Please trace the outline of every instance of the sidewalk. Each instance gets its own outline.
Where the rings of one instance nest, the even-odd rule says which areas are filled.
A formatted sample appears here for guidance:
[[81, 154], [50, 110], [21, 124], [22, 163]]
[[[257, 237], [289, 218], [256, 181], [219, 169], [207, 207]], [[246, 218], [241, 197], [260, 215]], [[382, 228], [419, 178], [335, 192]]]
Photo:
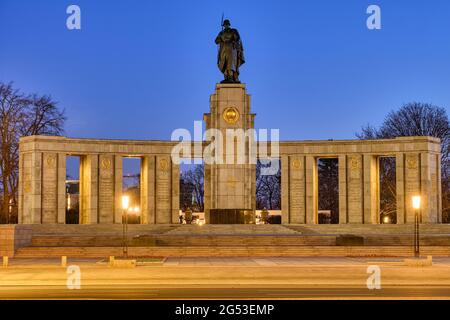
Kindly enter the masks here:
[[[347, 257], [169, 257], [164, 261], [163, 266], [255, 266], [272, 266], [276, 267], [287, 266], [307, 267], [308, 266], [365, 266], [369, 263], [374, 264], [380, 263], [380, 264], [403, 261], [405, 257], [391, 258], [369, 258]], [[61, 260], [58, 258], [9, 258], [9, 268], [41, 268], [42, 266], [49, 267], [60, 267]], [[104, 262], [108, 258], [73, 258], [67, 257], [67, 265], [91, 266], [92, 267], [105, 266], [99, 263]], [[433, 257], [433, 266], [445, 266], [450, 267], [450, 257]], [[119, 259], [122, 257], [115, 257]]]

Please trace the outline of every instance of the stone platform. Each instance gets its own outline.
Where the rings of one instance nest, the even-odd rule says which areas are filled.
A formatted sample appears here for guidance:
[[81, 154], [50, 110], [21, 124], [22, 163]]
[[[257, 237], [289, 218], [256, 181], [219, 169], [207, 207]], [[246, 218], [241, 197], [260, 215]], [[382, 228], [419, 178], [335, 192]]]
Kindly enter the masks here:
[[[312, 226], [298, 225], [177, 225], [129, 225], [128, 240], [130, 254], [138, 256], [298, 256], [412, 256], [413, 225], [316, 225]], [[110, 255], [121, 255], [123, 242], [122, 233], [122, 225], [58, 225], [19, 225], [0, 228], [0, 238], [9, 242], [8, 249], [3, 255], [22, 257], [56, 257], [64, 255], [75, 257], [106, 257]], [[421, 225], [421, 243], [423, 254], [450, 256], [450, 225]], [[342, 239], [349, 236], [362, 238], [360, 244], [347, 244]]]

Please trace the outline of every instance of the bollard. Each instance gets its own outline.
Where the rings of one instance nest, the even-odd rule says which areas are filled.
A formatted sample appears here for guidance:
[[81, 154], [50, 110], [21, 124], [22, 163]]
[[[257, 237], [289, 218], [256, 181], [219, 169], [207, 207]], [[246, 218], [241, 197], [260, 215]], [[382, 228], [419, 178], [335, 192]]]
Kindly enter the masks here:
[[67, 256], [62, 256], [61, 259], [61, 267], [67, 267]]
[[4, 268], [8, 267], [8, 264], [9, 260], [8, 256], [3, 256], [3, 267], [6, 267]]
[[110, 266], [114, 266], [115, 257], [114, 256], [110, 256], [109, 259], [109, 264]]

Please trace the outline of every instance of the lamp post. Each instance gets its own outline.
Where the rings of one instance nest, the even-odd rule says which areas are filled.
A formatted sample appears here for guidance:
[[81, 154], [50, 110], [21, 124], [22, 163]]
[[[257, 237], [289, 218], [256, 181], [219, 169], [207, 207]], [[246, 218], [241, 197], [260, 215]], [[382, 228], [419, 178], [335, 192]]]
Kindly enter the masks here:
[[419, 212], [421, 204], [421, 197], [419, 196], [413, 196], [412, 199], [412, 206], [415, 212], [414, 231], [414, 254], [416, 258], [420, 258], [420, 244], [419, 223]]
[[123, 254], [125, 258], [128, 258], [128, 252], [127, 233], [127, 213], [129, 205], [129, 197], [127, 196], [122, 196], [122, 205], [123, 213], [122, 217], [123, 231]]

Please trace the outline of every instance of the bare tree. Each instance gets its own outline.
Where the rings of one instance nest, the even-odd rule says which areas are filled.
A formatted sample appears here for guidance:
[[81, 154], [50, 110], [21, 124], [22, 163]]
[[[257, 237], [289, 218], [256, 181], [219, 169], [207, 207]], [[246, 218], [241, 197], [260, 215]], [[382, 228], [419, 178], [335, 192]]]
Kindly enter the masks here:
[[[331, 210], [331, 219], [330, 223], [335, 224], [339, 224], [339, 173], [338, 160], [331, 158], [322, 158], [318, 160], [318, 192], [319, 196], [318, 201], [318, 210]], [[319, 223], [323, 223], [320, 220]]]
[[397, 209], [396, 186], [396, 159], [392, 157], [383, 157], [379, 159], [380, 185], [380, 218], [383, 220], [386, 216], [391, 223], [397, 223]]
[[63, 127], [65, 119], [64, 111], [59, 110], [56, 104], [49, 96], [25, 95], [13, 88], [12, 84], [8, 84], [0, 83], [0, 191], [2, 196], [0, 222], [8, 223], [17, 221], [10, 221], [10, 211], [12, 207], [16, 209], [18, 186], [19, 148], [19, 140], [21, 136], [38, 135], [61, 135], [63, 132]]
[[191, 182], [186, 181], [185, 176], [184, 178], [184, 174], [182, 171], [180, 178], [180, 210], [185, 211], [193, 206], [193, 191], [194, 187]]
[[[369, 125], [363, 127], [361, 133], [356, 134], [359, 139], [384, 139], [405, 136], [433, 136], [441, 139], [441, 149], [442, 157], [441, 161], [443, 208], [442, 216], [444, 222], [450, 222], [450, 123], [445, 109], [430, 104], [413, 102], [402, 106], [399, 110], [390, 112], [379, 129]], [[395, 170], [390, 170], [390, 176], [385, 176], [385, 184], [390, 185], [395, 184]], [[384, 188], [389, 192], [394, 193], [394, 188]], [[386, 198], [395, 199], [395, 195], [387, 195]]]
[[[182, 186], [182, 191], [185, 191], [182, 195], [182, 199], [186, 199], [185, 203], [182, 204], [182, 207], [186, 206], [187, 208], [189, 201], [189, 197], [195, 201], [190, 200], [192, 207], [193, 211], [202, 212], [204, 211], [204, 165], [196, 165], [192, 168], [182, 173], [181, 180]], [[185, 194], [187, 190], [188, 194]]]
[[257, 161], [256, 168], [256, 205], [257, 209], [280, 210], [281, 208], [281, 170], [278, 170], [277, 174], [273, 175], [261, 175], [261, 170], [264, 166], [261, 161]]

